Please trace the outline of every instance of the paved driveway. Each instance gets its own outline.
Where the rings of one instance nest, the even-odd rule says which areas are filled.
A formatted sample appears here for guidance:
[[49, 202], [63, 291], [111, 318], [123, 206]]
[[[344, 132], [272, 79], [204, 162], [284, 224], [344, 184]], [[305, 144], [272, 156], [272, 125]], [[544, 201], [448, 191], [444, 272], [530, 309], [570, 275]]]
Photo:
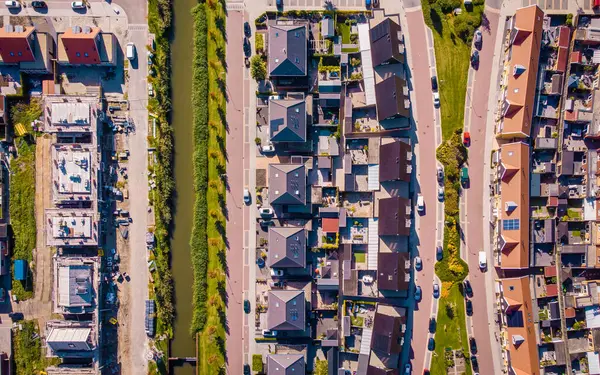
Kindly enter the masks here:
[[[483, 164], [490, 156], [484, 154], [486, 138], [493, 135], [493, 124], [489, 124], [490, 128], [486, 133], [486, 126], [488, 99], [490, 84], [497, 84], [496, 79], [491, 80], [493, 63], [498, 63], [498, 58], [494, 56], [499, 17], [499, 13], [488, 9], [485, 13], [490, 25], [488, 29], [483, 29], [483, 43], [480, 55], [480, 63], [478, 71], [472, 70], [467, 92], [467, 102], [471, 102], [470, 115], [465, 122], [465, 130], [470, 131], [472, 141], [469, 150], [469, 158], [470, 188], [464, 191], [466, 205], [461, 206], [461, 211], [466, 210], [466, 218], [465, 234], [467, 258], [470, 272], [469, 277], [473, 288], [474, 294], [472, 299], [474, 308], [473, 316], [467, 320], [469, 335], [474, 336], [477, 342], [479, 360], [480, 374], [495, 374], [492, 353], [492, 348], [497, 346], [494, 336], [490, 331], [490, 326], [495, 324], [488, 314], [488, 303], [494, 292], [493, 285], [486, 284], [486, 275], [480, 271], [478, 263], [478, 254], [484, 247], [484, 231], [489, 231], [489, 226], [484, 219], [483, 207], [489, 207], [484, 204], [484, 199], [488, 199], [489, 193], [488, 186], [483, 186], [484, 174], [490, 172], [489, 168]], [[487, 272], [495, 272], [494, 267], [489, 267]], [[491, 258], [487, 262], [491, 264]]]

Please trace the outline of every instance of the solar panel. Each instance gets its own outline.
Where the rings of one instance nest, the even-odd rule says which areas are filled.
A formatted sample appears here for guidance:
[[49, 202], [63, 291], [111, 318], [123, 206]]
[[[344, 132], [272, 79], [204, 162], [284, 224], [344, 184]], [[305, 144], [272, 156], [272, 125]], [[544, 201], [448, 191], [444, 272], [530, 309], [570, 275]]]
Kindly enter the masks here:
[[503, 220], [503, 230], [519, 230], [520, 228], [520, 223], [519, 219], [505, 219], [507, 220]]

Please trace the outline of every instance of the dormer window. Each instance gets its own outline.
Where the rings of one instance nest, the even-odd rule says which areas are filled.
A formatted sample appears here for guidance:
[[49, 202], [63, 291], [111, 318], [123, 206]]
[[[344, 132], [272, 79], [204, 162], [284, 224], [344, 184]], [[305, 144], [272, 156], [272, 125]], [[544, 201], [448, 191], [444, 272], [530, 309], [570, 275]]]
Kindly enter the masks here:
[[517, 203], [516, 203], [513, 201], [507, 201], [509, 202], [505, 202], [505, 210], [508, 214], [509, 213], [513, 211], [517, 208]]
[[526, 71], [526, 67], [522, 65], [518, 64], [515, 64], [513, 68], [513, 76], [515, 76], [515, 77], [522, 74]]

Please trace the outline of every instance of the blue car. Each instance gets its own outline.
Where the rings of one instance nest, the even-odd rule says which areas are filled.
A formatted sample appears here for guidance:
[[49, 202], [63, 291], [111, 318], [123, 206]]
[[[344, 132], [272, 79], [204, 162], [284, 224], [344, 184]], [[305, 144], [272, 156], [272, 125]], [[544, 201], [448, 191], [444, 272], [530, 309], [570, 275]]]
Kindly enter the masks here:
[[416, 286], [415, 291], [415, 292], [414, 296], [416, 301], [420, 301], [422, 297], [422, 293], [421, 288], [420, 286]]

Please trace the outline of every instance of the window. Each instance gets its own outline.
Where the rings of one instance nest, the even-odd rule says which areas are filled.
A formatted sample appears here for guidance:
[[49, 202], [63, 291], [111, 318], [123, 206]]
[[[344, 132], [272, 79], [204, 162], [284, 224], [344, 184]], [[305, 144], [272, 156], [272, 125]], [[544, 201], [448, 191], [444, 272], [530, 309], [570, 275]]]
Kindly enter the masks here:
[[80, 52], [76, 52], [76, 56], [78, 57], [82, 57], [81, 56]]
[[89, 55], [87, 52], [85, 53], [84, 54], [85, 57], [89, 57]]
[[520, 228], [520, 223], [519, 219], [506, 219], [508, 220], [503, 220], [503, 230], [519, 230]]
[[14, 52], [10, 52], [10, 56], [15, 56]]
[[514, 286], [509, 286], [509, 291], [514, 291], [515, 287], [514, 289]]
[[22, 52], [19, 51], [18, 54], [18, 56], [22, 56], [23, 55]]

